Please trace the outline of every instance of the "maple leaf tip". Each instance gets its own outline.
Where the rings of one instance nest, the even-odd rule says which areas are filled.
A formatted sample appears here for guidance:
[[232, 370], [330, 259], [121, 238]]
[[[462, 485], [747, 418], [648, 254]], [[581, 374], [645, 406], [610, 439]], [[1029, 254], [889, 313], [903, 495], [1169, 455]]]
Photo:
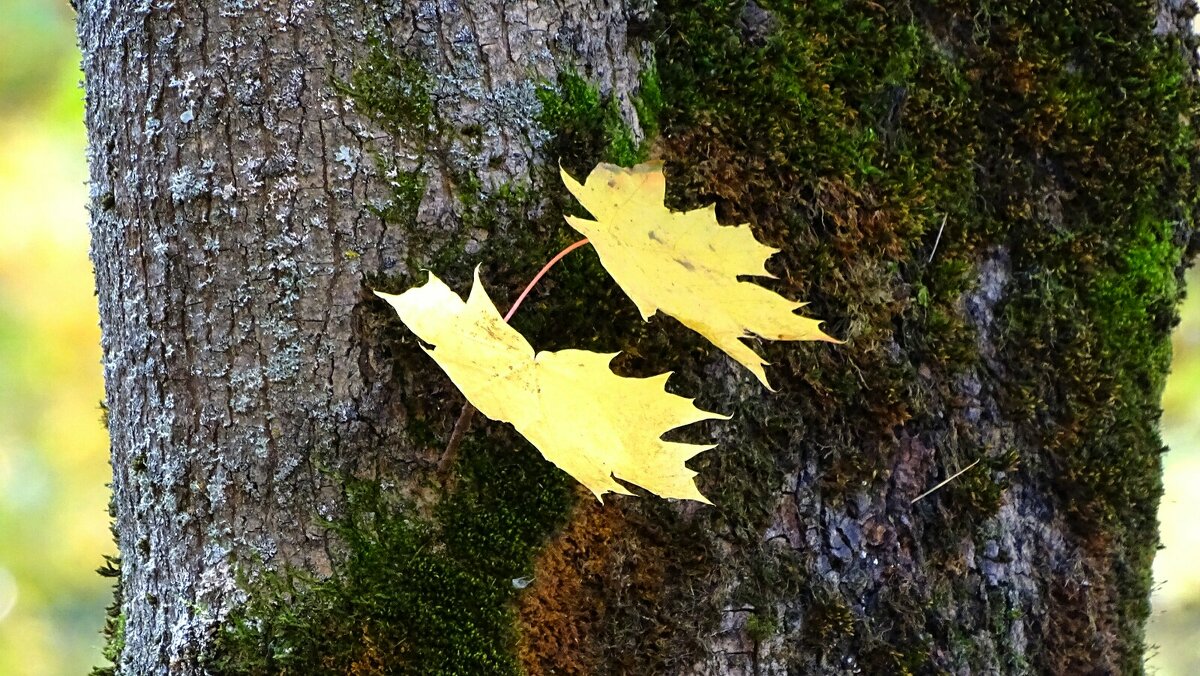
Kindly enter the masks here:
[[[426, 282], [422, 286], [428, 285], [432, 282], [438, 282], [442, 281], [429, 269], [423, 268], [419, 270], [427, 274]], [[373, 290], [375, 294], [385, 299], [390, 298], [398, 298], [401, 294], [388, 294]], [[419, 287], [413, 286], [410, 290], [414, 289]]]
[[578, 181], [564, 168], [560, 162], [559, 166], [560, 172], [560, 176], [571, 192], [574, 193], [576, 188], [583, 188], [582, 184]]
[[763, 361], [757, 369], [751, 367], [747, 364], [744, 364], [768, 391], [773, 393], [778, 391], [778, 389], [772, 386], [766, 374], [765, 367], [771, 365], [767, 362]]
[[473, 275], [472, 294], [474, 294], [475, 289], [483, 290], [483, 286], [480, 275], [481, 264], [477, 264], [473, 271]]
[[687, 491], [686, 494], [682, 493], [677, 495], [667, 496], [670, 501], [680, 501], [689, 500], [712, 506], [714, 506], [714, 503], [701, 493], [693, 484], [691, 491]]
[[825, 323], [824, 320], [817, 320], [816, 329], [819, 334], [815, 339], [840, 345], [845, 344], [848, 341], [837, 339], [825, 333], [821, 326]]

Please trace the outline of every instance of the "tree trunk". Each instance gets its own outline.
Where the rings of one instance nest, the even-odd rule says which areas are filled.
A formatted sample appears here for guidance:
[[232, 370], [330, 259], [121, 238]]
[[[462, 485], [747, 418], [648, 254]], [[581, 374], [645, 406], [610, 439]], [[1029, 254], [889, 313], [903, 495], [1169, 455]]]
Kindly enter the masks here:
[[[79, 0], [91, 166], [93, 252], [103, 333], [120, 577], [109, 632], [117, 673], [774, 674], [797, 673], [1140, 673], [1160, 484], [1159, 402], [1183, 271], [1195, 240], [1195, 102], [1183, 11], [1149, 2], [720, 2], [612, 0], [380, 0], [376, 2]], [[666, 161], [669, 205], [684, 210], [715, 202], [722, 223], [747, 223], [774, 248], [772, 289], [803, 301], [845, 345], [763, 343], [776, 393], [672, 319], [643, 321], [586, 248], [554, 270], [513, 323], [539, 349], [623, 350], [619, 373], [675, 372], [670, 388], [733, 418], [680, 433], [721, 444], [691, 462], [713, 507], [622, 495], [598, 504], [505, 425], [476, 418], [447, 477], [436, 470], [464, 400], [372, 289], [396, 292], [422, 282], [427, 268], [464, 293], [475, 266], [500, 304], [573, 237], [561, 216], [578, 212], [556, 176], [559, 164], [581, 179], [600, 160], [629, 165], [648, 158]]]

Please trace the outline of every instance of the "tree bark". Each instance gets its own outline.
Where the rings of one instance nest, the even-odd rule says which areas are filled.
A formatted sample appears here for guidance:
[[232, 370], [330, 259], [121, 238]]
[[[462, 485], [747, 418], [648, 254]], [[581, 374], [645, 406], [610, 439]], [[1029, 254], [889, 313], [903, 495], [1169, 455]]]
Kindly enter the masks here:
[[[1185, 10], [1153, 3], [939, 2], [694, 3], [683, 0], [401, 0], [370, 2], [80, 0], [90, 150], [93, 252], [102, 327], [120, 576], [110, 641], [118, 673], [1140, 673], [1160, 482], [1158, 405], [1184, 266], [1195, 249], [1195, 99]], [[675, 370], [671, 388], [735, 419], [686, 432], [721, 444], [692, 463], [714, 508], [642, 496], [594, 502], [501, 424], [476, 418], [448, 478], [436, 471], [463, 400], [371, 289], [397, 291], [422, 282], [427, 268], [464, 293], [476, 265], [495, 298], [510, 297], [571, 236], [561, 217], [574, 208], [555, 176], [559, 164], [581, 178], [598, 161], [666, 160], [669, 205], [691, 209], [715, 202], [722, 223], [748, 223], [775, 248], [773, 289], [804, 301], [846, 345], [765, 344], [776, 394], [681, 326], [658, 317], [646, 325], [588, 252], [571, 254], [514, 322], [539, 349], [625, 350], [616, 368], [631, 375]]]

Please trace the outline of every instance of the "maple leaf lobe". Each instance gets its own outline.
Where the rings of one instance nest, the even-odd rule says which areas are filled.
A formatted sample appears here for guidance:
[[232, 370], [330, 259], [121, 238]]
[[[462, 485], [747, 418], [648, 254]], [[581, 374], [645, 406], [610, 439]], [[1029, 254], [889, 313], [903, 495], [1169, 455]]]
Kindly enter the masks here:
[[840, 342], [820, 330], [821, 321], [795, 314], [805, 303], [794, 302], [752, 282], [740, 280], [740, 276], [774, 277], [765, 267], [767, 259], [780, 250], [758, 242], [748, 224], [722, 226], [716, 219], [715, 204], [683, 212], [670, 211], [665, 205], [665, 178], [661, 162], [654, 161], [626, 168], [600, 163], [581, 184], [560, 168], [562, 179], [571, 193], [592, 215], [594, 220], [567, 215], [567, 222], [591, 241], [604, 266], [637, 307], [644, 320], [661, 310], [700, 334], [752, 372], [770, 390], [764, 367], [768, 363], [741, 339], [756, 336], [773, 340], [817, 340]]
[[375, 292], [393, 306], [402, 321], [423, 341], [434, 346], [426, 350], [478, 411], [491, 419], [510, 423], [549, 460], [589, 488], [601, 500], [604, 493], [631, 493], [613, 477], [632, 483], [660, 496], [709, 502], [694, 485], [695, 472], [685, 467], [684, 461], [714, 446], [664, 441], [660, 437], [668, 430], [705, 420], [729, 417], [701, 410], [691, 400], [665, 391], [668, 372], [647, 378], [628, 378], [614, 375], [609, 364], [617, 355], [574, 350], [536, 353], [524, 337], [505, 322], [480, 283], [477, 271], [466, 303], [432, 273], [425, 285], [395, 295]]

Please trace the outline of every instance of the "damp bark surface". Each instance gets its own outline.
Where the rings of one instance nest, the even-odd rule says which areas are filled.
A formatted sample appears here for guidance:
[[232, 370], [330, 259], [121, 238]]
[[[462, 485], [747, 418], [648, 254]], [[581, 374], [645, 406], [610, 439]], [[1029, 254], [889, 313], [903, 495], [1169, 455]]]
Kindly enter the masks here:
[[[528, 673], [532, 674], [1141, 673], [1161, 479], [1158, 405], [1184, 269], [1197, 250], [1194, 63], [1188, 8], [1169, 3], [771, 2], [453, 0], [376, 2], [79, 0], [79, 33], [87, 89], [92, 246], [102, 327], [120, 576], [109, 629], [112, 673]], [[765, 285], [808, 306], [845, 345], [761, 343], [776, 393], [672, 319], [643, 321], [585, 248], [551, 272], [513, 322], [538, 349], [623, 350], [614, 369], [629, 376], [674, 370], [670, 389], [735, 418], [682, 432], [680, 439], [721, 445], [690, 462], [713, 506], [616, 495], [599, 505], [504, 426], [476, 417], [447, 476], [436, 469], [464, 401], [372, 289], [399, 292], [433, 272], [464, 294], [476, 267], [502, 309], [540, 265], [574, 238], [561, 216], [580, 213], [556, 178], [560, 165], [581, 179], [599, 161], [629, 165], [649, 158], [666, 161], [669, 206], [688, 210], [714, 203], [722, 223], [748, 223], [777, 253]]]

